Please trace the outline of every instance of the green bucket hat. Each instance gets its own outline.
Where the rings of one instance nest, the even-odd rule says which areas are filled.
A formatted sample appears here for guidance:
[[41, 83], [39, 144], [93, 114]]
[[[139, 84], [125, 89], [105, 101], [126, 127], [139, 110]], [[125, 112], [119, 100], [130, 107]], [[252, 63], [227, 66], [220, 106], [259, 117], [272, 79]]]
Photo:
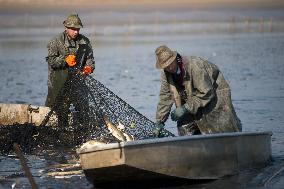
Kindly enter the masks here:
[[78, 14], [73, 14], [69, 15], [63, 23], [65, 27], [70, 28], [77, 28], [79, 29], [83, 27], [83, 25], [80, 18], [79, 18]]

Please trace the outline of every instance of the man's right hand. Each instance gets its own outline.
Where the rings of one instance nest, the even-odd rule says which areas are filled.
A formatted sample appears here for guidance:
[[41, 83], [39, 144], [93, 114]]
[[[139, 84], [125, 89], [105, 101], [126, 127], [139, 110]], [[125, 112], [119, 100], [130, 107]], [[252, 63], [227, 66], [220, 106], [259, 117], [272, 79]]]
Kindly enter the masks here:
[[182, 118], [188, 114], [188, 110], [183, 106], [177, 108], [171, 112], [171, 117], [172, 121], [178, 121], [182, 119]]
[[160, 131], [161, 133], [161, 131], [164, 127], [164, 123], [157, 122], [156, 124], [155, 122], [155, 127], [153, 129], [153, 133], [155, 137], [161, 137], [160, 133], [161, 135]]
[[75, 55], [69, 54], [71, 55], [68, 55], [65, 59], [66, 62], [69, 67], [72, 67], [76, 65], [76, 62], [75, 57], [76, 59]]

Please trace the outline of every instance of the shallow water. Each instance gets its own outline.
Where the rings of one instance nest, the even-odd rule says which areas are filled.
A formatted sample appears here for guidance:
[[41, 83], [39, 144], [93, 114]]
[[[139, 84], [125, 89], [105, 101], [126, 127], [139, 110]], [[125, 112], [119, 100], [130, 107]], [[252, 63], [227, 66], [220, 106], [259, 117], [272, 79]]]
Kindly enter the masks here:
[[[237, 113], [242, 122], [244, 131], [272, 131], [272, 150], [273, 162], [266, 168], [259, 170], [251, 170], [232, 177], [221, 179], [217, 181], [203, 184], [187, 185], [174, 188], [265, 188], [265, 184], [270, 188], [282, 188], [284, 175], [281, 171], [275, 178], [265, 183], [268, 178], [284, 166], [284, 140], [283, 136], [284, 128], [284, 94], [284, 48], [283, 11], [270, 11], [240, 12], [230, 13], [237, 18], [242, 18], [246, 15], [254, 16], [255, 20], [261, 17], [268, 20], [271, 16], [278, 19], [274, 23], [274, 30], [270, 31], [268, 22], [264, 27], [264, 31], [259, 29], [259, 25], [250, 26], [252, 31], [245, 30], [247, 25], [240, 23], [234, 26], [237, 30], [232, 31], [231, 24], [225, 14], [207, 11], [197, 13], [208, 18], [212, 15], [217, 19], [210, 22], [204, 22], [200, 19], [191, 24], [190, 20], [194, 14], [179, 13], [175, 12], [176, 20], [170, 22], [162, 21], [165, 15], [163, 12], [153, 12], [148, 15], [157, 15], [156, 24], [150, 16], [145, 16], [144, 20], [139, 17], [141, 13], [132, 12], [133, 21], [126, 20], [125, 24], [116, 24], [109, 18], [115, 18], [123, 23], [123, 18], [129, 16], [121, 12], [108, 12], [108, 22], [104, 23], [97, 21], [98, 25], [93, 25], [90, 18], [82, 32], [92, 39], [96, 63], [95, 77], [141, 113], [154, 121], [159, 89], [159, 71], [155, 69], [154, 49], [163, 43], [185, 55], [196, 55], [208, 59], [219, 67], [231, 86], [233, 103]], [[44, 58], [47, 53], [46, 44], [51, 37], [62, 30], [56, 19], [63, 19], [61, 14], [56, 14], [52, 17], [48, 16], [27, 14], [25, 18], [28, 24], [30, 20], [51, 21], [47, 28], [36, 23], [34, 27], [17, 27], [13, 26], [1, 29], [0, 40], [0, 98], [0, 103], [22, 103], [43, 105], [47, 92], [47, 65]], [[92, 188], [91, 184], [86, 181], [84, 175], [74, 175], [69, 178], [59, 178], [47, 177], [42, 173], [52, 164], [68, 162], [71, 156], [59, 153], [51, 156], [45, 155], [27, 155], [29, 165], [37, 183], [43, 188]], [[16, 188], [28, 188], [29, 184], [22, 172], [18, 160], [11, 156], [0, 156], [0, 188], [10, 188], [13, 183], [18, 183]], [[166, 128], [177, 134], [174, 122], [168, 121]], [[92, 15], [103, 21], [102, 15], [93, 13]], [[8, 14], [13, 20], [19, 17]], [[135, 22], [138, 17], [142, 20]], [[177, 22], [183, 18], [182, 23]], [[87, 18], [88, 14], [82, 16]]]

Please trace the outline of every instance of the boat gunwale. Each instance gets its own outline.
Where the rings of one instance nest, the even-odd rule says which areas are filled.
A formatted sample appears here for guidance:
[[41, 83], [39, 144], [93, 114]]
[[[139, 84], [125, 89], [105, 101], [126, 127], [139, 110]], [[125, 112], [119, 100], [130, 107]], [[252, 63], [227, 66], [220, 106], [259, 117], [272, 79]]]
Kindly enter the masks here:
[[121, 149], [127, 147], [144, 145], [153, 144], [163, 143], [172, 142], [176, 142], [190, 140], [210, 139], [215, 138], [235, 137], [246, 136], [268, 135], [272, 136], [274, 134], [270, 131], [265, 131], [261, 132], [240, 132], [226, 133], [206, 134], [202, 135], [184, 136], [169, 137], [161, 138], [156, 138], [140, 140], [122, 142], [103, 144], [98, 145], [100, 146], [95, 146], [85, 149], [79, 149], [81, 148], [76, 149], [77, 154], [82, 154], [95, 152], [100, 151], [115, 149]]

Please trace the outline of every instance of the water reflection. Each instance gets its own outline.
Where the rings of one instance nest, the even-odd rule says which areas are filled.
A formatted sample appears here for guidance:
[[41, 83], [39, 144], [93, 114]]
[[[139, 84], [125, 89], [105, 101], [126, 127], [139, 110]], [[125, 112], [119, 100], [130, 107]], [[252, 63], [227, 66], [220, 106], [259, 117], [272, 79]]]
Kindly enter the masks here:
[[[283, 11], [248, 11], [240, 12], [220, 11], [190, 12], [164, 12], [135, 13], [111, 12], [86, 13], [82, 15], [86, 23], [86, 27], [81, 31], [92, 38], [97, 67], [94, 74], [96, 78], [148, 118], [154, 121], [159, 89], [159, 73], [154, 67], [155, 60], [154, 49], [164, 43], [183, 54], [203, 56], [219, 66], [231, 86], [233, 103], [246, 131], [272, 131], [272, 152], [274, 160], [268, 167], [245, 171], [233, 176], [214, 181], [203, 183], [192, 183], [179, 186], [173, 186], [169, 188], [264, 188], [264, 184], [268, 187], [280, 188], [284, 185], [283, 181], [284, 151], [283, 127], [284, 123], [284, 99], [283, 95], [284, 85], [283, 78], [284, 68], [283, 59], [284, 40], [283, 25]], [[47, 54], [46, 44], [51, 37], [62, 30], [61, 26], [54, 23], [58, 20], [63, 20], [63, 15], [59, 14], [54, 16], [27, 15], [23, 17], [9, 15], [8, 17], [18, 21], [7, 23], [0, 31], [0, 103], [21, 103], [43, 105], [47, 92], [47, 65], [44, 58]], [[87, 181], [83, 174], [76, 174], [66, 177], [47, 176], [47, 172], [62, 164], [76, 164], [77, 158], [75, 152], [65, 150], [48, 151], [44, 154], [26, 155], [29, 165], [37, 183], [43, 188], [92, 188], [91, 184]], [[8, 156], [0, 156], [0, 188], [9, 188], [13, 185], [19, 188], [29, 188], [30, 186], [21, 169], [18, 159], [12, 155]], [[261, 33], [259, 30], [259, 15], [276, 18], [273, 22], [268, 19], [264, 24]], [[200, 22], [200, 15], [212, 17], [211, 23]], [[165, 127], [177, 135], [175, 124], [171, 122]], [[234, 28], [228, 20], [228, 14], [234, 16]], [[246, 15], [255, 21], [239, 19], [239, 15]], [[34, 28], [29, 28], [28, 19], [33, 20]], [[128, 17], [136, 21], [143, 20], [137, 23], [128, 19]], [[92, 18], [96, 18], [95, 27], [93, 23]], [[268, 29], [272, 23], [274, 30]], [[49, 23], [47, 29], [43, 23]], [[116, 17], [117, 24], [112, 20]], [[228, 29], [235, 31], [230, 33]], [[16, 27], [18, 23], [21, 27]]]

